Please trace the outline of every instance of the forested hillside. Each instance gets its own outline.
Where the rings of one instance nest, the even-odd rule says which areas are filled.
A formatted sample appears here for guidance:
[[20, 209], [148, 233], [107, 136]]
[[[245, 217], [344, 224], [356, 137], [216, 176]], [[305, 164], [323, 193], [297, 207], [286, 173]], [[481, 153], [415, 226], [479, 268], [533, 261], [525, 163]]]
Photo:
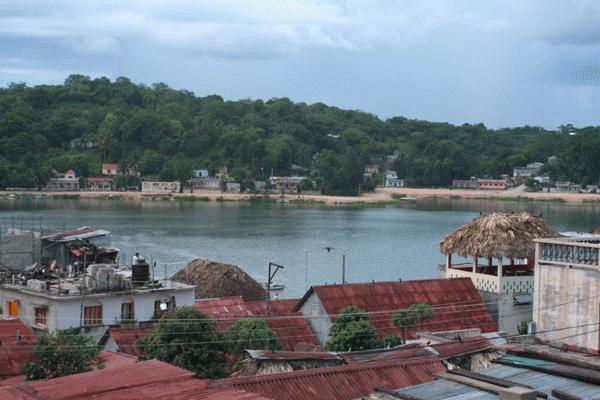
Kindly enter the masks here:
[[401, 178], [408, 178], [414, 186], [449, 186], [453, 179], [474, 176], [497, 176], [527, 162], [546, 161], [549, 156], [557, 156], [556, 162], [547, 165], [547, 170], [553, 178], [568, 179], [578, 183], [596, 183], [600, 175], [600, 130], [597, 126], [580, 129], [567, 125], [551, 131], [529, 126], [507, 129], [491, 130], [482, 125], [435, 123], [398, 117], [382, 120], [371, 114], [317, 104], [294, 103], [287, 99], [225, 101], [216, 95], [197, 98], [192, 92], [171, 89], [166, 84], [138, 85], [125, 78], [119, 78], [112, 82], [106, 78], [91, 79], [80, 75], [72, 75], [61, 85], [43, 85], [32, 87], [16, 83], [0, 90], [0, 187], [38, 187], [48, 179], [52, 168], [59, 170], [73, 169], [82, 176], [99, 175], [101, 162], [117, 162], [144, 175], [158, 175], [165, 179], [188, 179], [193, 168], [207, 168], [212, 171], [223, 165], [228, 167], [232, 176], [241, 181], [267, 176], [271, 174], [284, 175], [295, 172], [312, 175], [322, 182], [325, 193], [351, 194], [356, 192], [362, 180], [362, 169], [365, 163], [381, 162], [396, 151], [398, 156], [393, 165]]

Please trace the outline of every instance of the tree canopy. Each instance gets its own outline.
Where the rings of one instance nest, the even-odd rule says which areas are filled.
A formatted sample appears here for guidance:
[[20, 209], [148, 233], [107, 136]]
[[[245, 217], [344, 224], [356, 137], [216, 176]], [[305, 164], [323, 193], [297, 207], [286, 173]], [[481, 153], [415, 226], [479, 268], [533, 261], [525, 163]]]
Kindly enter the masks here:
[[216, 95], [200, 97], [186, 90], [175, 90], [162, 83], [147, 85], [135, 84], [123, 76], [113, 81], [103, 77], [93, 79], [82, 75], [71, 75], [60, 85], [38, 85], [12, 84], [0, 89], [0, 187], [39, 187], [46, 182], [52, 169], [62, 170], [73, 169], [83, 177], [99, 174], [100, 162], [118, 162], [125, 168], [167, 179], [188, 179], [193, 168], [205, 168], [214, 173], [221, 165], [249, 179], [264, 179], [269, 175], [288, 175], [296, 166], [314, 179], [324, 193], [349, 195], [370, 189], [374, 182], [365, 182], [362, 176], [364, 164], [389, 162], [399, 175], [417, 186], [449, 186], [453, 178], [495, 177], [527, 162], [552, 160], [544, 169], [553, 178], [588, 184], [597, 183], [600, 176], [600, 127], [577, 128], [567, 124], [553, 131], [531, 126], [490, 130], [482, 124], [457, 125], [396, 117], [384, 120], [368, 113], [317, 104], [295, 103], [286, 98], [228, 101]]
[[224, 376], [223, 367], [225, 363], [223, 339], [216, 329], [216, 323], [194, 307], [179, 307], [163, 315], [158, 322], [156, 329], [152, 331], [138, 343], [139, 349], [146, 353], [151, 357], [194, 372], [201, 378], [216, 378]]
[[254, 349], [277, 350], [281, 350], [282, 346], [276, 334], [263, 320], [255, 319], [240, 319], [235, 322], [228, 330], [226, 335], [228, 352], [235, 354], [241, 354], [246, 350]]
[[38, 343], [34, 346], [32, 351], [35, 358], [34, 362], [25, 364], [22, 368], [22, 372], [26, 375], [28, 380], [47, 379], [80, 373], [90, 371], [99, 354], [99, 349], [90, 337], [83, 336], [76, 330], [70, 329], [68, 330], [59, 330], [40, 337]]
[[422, 322], [432, 318], [435, 314], [433, 308], [430, 304], [422, 303], [416, 303], [407, 308], [395, 310], [392, 316], [392, 321], [395, 326], [401, 328], [403, 341], [406, 341], [406, 330], [413, 328], [419, 322], [422, 328]]
[[327, 350], [332, 351], [366, 350], [381, 347], [382, 343], [378, 340], [376, 331], [365, 310], [352, 306], [341, 309], [330, 329], [329, 335], [330, 337], [325, 346]]

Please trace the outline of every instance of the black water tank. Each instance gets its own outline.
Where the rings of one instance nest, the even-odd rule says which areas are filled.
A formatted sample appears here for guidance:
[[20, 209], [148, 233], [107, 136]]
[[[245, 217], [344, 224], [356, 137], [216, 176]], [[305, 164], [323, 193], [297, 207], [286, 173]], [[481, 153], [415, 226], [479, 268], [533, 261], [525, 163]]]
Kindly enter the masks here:
[[146, 283], [150, 280], [150, 270], [149, 265], [143, 257], [138, 257], [137, 261], [132, 264], [132, 280], [134, 284], [138, 285]]

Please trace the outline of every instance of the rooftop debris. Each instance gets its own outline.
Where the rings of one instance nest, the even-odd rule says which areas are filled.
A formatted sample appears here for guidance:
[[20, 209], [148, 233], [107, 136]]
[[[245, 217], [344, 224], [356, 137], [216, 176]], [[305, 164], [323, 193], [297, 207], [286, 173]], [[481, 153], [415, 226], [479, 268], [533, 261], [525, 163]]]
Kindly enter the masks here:
[[444, 237], [440, 243], [441, 253], [447, 255], [455, 253], [462, 257], [473, 256], [497, 258], [512, 258], [521, 259], [534, 257], [534, 239], [554, 237], [558, 237], [561, 235], [549, 225], [540, 217], [524, 212], [519, 213], [494, 213], [481, 216], [464, 225]]
[[205, 259], [196, 259], [187, 264], [187, 266], [172, 276], [173, 280], [197, 286], [196, 287], [196, 298], [215, 298], [233, 296], [240, 296], [246, 301], [254, 301], [266, 299], [266, 291], [262, 285], [256, 281], [249, 275], [236, 265], [222, 263]]

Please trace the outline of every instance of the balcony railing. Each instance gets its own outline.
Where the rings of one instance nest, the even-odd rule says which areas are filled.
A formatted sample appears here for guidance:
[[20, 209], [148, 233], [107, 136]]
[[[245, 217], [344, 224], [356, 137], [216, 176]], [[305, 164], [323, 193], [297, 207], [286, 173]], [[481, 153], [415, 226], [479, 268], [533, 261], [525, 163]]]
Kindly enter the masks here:
[[600, 239], [596, 238], [561, 238], [557, 239], [544, 239], [538, 240], [538, 258], [539, 262], [580, 266], [589, 266], [600, 267]]

